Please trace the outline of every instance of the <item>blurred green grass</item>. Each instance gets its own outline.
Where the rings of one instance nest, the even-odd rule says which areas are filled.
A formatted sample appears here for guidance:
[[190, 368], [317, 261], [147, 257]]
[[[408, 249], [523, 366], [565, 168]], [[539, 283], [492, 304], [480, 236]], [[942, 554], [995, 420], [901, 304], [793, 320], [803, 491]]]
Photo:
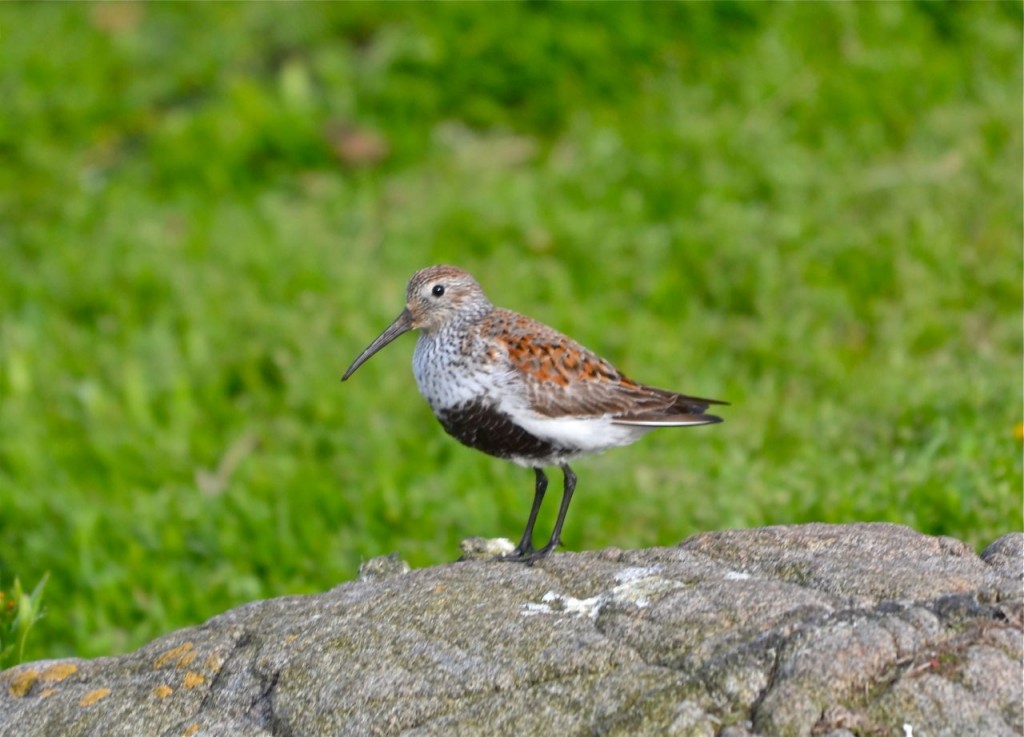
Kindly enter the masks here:
[[[819, 521], [890, 520], [981, 546], [1022, 525], [1021, 410], [1021, 13], [1019, 4], [571, 4], [367, 5], [10, 5], [0, 7], [0, 373], [0, 579], [33, 585], [49, 571], [45, 615], [29, 638], [27, 657], [118, 652], [253, 598], [316, 591], [353, 577], [360, 560], [396, 550], [417, 566], [452, 560], [463, 536], [517, 536], [530, 504], [531, 473], [462, 448], [445, 436], [418, 395], [409, 368], [411, 337], [388, 348], [343, 386], [339, 373], [400, 309], [408, 275], [428, 263], [453, 262], [475, 273], [494, 301], [564, 329], [641, 381], [733, 402], [721, 427], [654, 434], [631, 448], [578, 462], [579, 490], [563, 536], [569, 549], [671, 545], [699, 530]], [[550, 504], [537, 528], [546, 533], [556, 505]]]

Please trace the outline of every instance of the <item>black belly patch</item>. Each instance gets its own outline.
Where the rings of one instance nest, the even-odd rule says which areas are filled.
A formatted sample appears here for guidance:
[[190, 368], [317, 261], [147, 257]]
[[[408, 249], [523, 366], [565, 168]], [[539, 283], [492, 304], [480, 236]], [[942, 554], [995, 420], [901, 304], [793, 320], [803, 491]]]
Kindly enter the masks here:
[[482, 402], [468, 402], [451, 408], [438, 411], [438, 418], [446, 432], [465, 445], [491, 455], [506, 459], [514, 457], [544, 459], [571, 450], [535, 436], [513, 422], [508, 415], [497, 410], [493, 405]]

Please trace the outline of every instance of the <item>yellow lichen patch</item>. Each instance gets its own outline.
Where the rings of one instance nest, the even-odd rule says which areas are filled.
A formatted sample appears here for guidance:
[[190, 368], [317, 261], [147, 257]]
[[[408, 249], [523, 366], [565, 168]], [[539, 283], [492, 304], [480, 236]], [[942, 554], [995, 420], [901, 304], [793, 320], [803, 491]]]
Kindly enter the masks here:
[[27, 669], [14, 675], [10, 680], [8, 686], [8, 692], [12, 697], [19, 698], [25, 696], [30, 690], [38, 678], [38, 672], [34, 669]]
[[82, 697], [79, 702], [79, 705], [83, 707], [87, 707], [107, 697], [111, 693], [111, 689], [107, 688], [100, 688], [90, 692]]
[[165, 698], [173, 693], [173, 689], [165, 684], [162, 684], [153, 689], [153, 693], [156, 697], [161, 698]]
[[218, 673], [221, 669], [223, 665], [223, 660], [220, 656], [212, 655], [206, 659], [203, 665], [205, 669], [214, 673]]
[[78, 666], [73, 663], [57, 663], [45, 669], [40, 675], [40, 679], [52, 683], [60, 682], [78, 671]]
[[57, 692], [57, 689], [51, 688], [47, 688], [42, 691], [38, 694], [38, 698], [43, 699], [47, 698], [51, 696]]
[[196, 734], [197, 734], [200, 728], [198, 723], [194, 723], [186, 728], [183, 733], [183, 737], [191, 737]]
[[296, 641], [300, 637], [296, 634], [291, 634], [286, 636], [284, 640], [285, 644], [290, 644]]
[[187, 667], [192, 663], [196, 656], [193, 643], [189, 642], [185, 642], [179, 646], [166, 651], [156, 658], [154, 662], [154, 668], [160, 668], [172, 663], [179, 668], [183, 668]]
[[192, 689], [206, 682], [205, 677], [200, 674], [190, 671], [185, 674], [183, 681], [183, 685], [185, 688]]

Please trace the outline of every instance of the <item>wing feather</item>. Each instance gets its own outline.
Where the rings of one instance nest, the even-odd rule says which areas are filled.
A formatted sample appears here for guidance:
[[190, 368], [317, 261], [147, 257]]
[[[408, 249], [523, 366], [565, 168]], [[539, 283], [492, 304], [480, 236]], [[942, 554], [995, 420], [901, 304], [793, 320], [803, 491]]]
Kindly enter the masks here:
[[525, 387], [531, 408], [539, 414], [549, 417], [587, 417], [610, 416], [616, 424], [657, 427], [709, 424], [722, 421], [718, 416], [704, 414], [709, 406], [726, 402], [689, 396], [636, 383], [625, 376], [607, 361], [566, 336], [543, 324], [508, 310], [495, 310], [490, 316], [484, 338], [507, 355], [509, 364]]

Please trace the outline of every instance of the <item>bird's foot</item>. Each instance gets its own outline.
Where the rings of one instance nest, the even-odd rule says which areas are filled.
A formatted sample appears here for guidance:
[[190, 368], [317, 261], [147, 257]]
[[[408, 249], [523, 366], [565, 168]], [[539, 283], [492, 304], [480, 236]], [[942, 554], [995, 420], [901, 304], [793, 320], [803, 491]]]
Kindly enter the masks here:
[[536, 551], [531, 547], [525, 549], [515, 548], [512, 552], [497, 556], [495, 559], [505, 562], [524, 563], [529, 561]]
[[545, 558], [561, 543], [557, 540], [552, 540], [540, 549], [535, 549], [531, 546], [524, 549], [517, 548], [509, 554], [500, 556], [496, 559], [506, 562], [522, 563], [531, 566], [536, 562]]

